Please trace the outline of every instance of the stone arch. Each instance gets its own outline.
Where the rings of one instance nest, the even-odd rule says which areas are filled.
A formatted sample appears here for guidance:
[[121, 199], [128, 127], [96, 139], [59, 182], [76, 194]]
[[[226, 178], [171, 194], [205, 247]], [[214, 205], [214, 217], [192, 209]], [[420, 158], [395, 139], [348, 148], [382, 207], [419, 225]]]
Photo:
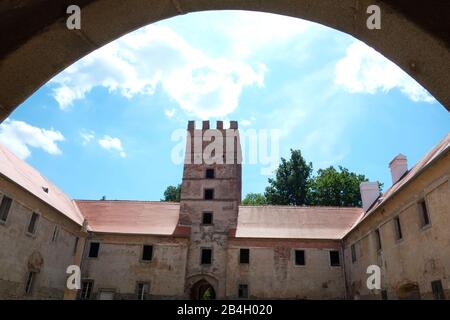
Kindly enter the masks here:
[[400, 300], [420, 300], [420, 290], [417, 282], [409, 282], [400, 286], [397, 290], [397, 295]]
[[218, 280], [214, 276], [203, 274], [195, 275], [187, 278], [186, 281], [185, 292], [185, 296], [192, 300], [199, 300], [203, 299], [204, 294], [208, 289], [211, 295], [210, 299], [216, 299], [218, 294], [219, 284]]
[[[0, 121], [4, 120], [15, 108], [48, 80], [69, 65], [96, 49], [121, 36], [138, 28], [154, 22], [186, 13], [211, 10], [242, 10], [266, 12], [301, 18], [322, 24], [349, 34], [373, 47], [408, 73], [420, 83], [450, 111], [449, 83], [450, 53], [446, 36], [440, 33], [439, 25], [431, 25], [424, 12], [432, 12], [427, 3], [415, 5], [412, 13], [402, 5], [396, 5], [389, 1], [377, 2], [382, 11], [382, 25], [380, 30], [369, 30], [366, 25], [368, 15], [366, 11], [372, 0], [352, 0], [330, 1], [308, 0], [297, 1], [283, 0], [276, 1], [270, 0], [157, 0], [153, 1], [141, 0], [62, 0], [60, 1], [27, 1], [19, 7], [15, 6], [15, 1], [0, 7], [0, 29], [2, 29], [2, 44], [0, 51]], [[66, 26], [67, 15], [65, 10], [69, 4], [79, 4], [82, 10], [81, 30], [68, 30]], [[23, 21], [29, 22], [24, 28]]]

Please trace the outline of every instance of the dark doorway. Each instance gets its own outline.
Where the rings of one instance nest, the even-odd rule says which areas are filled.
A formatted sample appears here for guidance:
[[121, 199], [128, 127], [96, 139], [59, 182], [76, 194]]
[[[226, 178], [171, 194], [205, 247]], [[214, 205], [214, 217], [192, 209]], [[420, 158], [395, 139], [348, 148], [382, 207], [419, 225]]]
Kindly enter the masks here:
[[191, 299], [194, 300], [214, 300], [216, 297], [215, 291], [211, 284], [209, 284], [206, 280], [202, 279], [194, 284], [191, 289]]

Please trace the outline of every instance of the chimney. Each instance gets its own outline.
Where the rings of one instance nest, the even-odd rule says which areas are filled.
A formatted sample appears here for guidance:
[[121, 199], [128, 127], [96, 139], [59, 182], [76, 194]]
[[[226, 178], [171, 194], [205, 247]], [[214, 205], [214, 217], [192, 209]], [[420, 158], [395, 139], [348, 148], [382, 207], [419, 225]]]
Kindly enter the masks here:
[[210, 128], [210, 124], [208, 120], [204, 121], [202, 123], [202, 129], [205, 130], [209, 130]]
[[195, 121], [191, 120], [189, 122], [188, 120], [188, 125], [187, 130], [191, 131], [195, 130]]
[[230, 121], [230, 129], [238, 129], [238, 122], [236, 121]]
[[220, 130], [223, 129], [223, 121], [217, 121], [216, 126], [216, 128]]
[[380, 195], [379, 186], [378, 182], [362, 182], [360, 185], [360, 190], [362, 202], [362, 204], [364, 212], [367, 212], [374, 202], [378, 199]]
[[407, 159], [405, 155], [401, 154], [399, 154], [389, 163], [389, 167], [391, 172], [392, 184], [394, 184], [399, 181], [404, 174], [408, 171]]

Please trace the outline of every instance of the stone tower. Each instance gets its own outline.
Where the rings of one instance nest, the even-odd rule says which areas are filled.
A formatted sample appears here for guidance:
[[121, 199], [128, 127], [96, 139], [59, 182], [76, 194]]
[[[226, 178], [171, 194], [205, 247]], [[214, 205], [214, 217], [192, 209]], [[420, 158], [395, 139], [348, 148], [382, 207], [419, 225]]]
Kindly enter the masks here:
[[191, 231], [186, 270], [186, 297], [196, 299], [207, 288], [211, 288], [216, 298], [225, 298], [226, 294], [225, 289], [228, 235], [230, 230], [236, 228], [237, 222], [238, 209], [241, 199], [241, 152], [237, 121], [230, 121], [230, 129], [223, 129], [223, 121], [217, 121], [216, 129], [210, 128], [209, 121], [203, 121], [202, 129], [195, 129], [195, 121], [189, 121], [187, 130], [186, 149], [180, 203], [180, 226], [189, 226]]

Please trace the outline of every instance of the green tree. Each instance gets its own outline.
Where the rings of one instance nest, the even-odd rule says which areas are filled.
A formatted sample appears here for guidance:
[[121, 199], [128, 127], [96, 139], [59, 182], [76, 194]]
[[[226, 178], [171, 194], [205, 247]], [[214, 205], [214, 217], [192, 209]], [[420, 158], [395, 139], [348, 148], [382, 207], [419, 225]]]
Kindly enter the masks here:
[[264, 194], [258, 193], [248, 193], [242, 201], [242, 204], [245, 205], [252, 205], [254, 206], [263, 205], [267, 204], [267, 200]]
[[368, 181], [368, 179], [363, 175], [351, 172], [347, 169], [339, 166], [337, 171], [332, 165], [328, 168], [318, 170], [318, 175], [309, 181], [309, 190], [307, 200], [307, 204], [312, 205], [327, 206], [358, 207], [362, 206], [359, 186], [361, 182]]
[[268, 203], [278, 205], [305, 205], [308, 188], [308, 183], [312, 170], [312, 163], [307, 163], [301, 154], [300, 150], [291, 150], [291, 156], [289, 160], [281, 158], [281, 163], [275, 173], [275, 179], [270, 178], [268, 179], [269, 185], [264, 192]]
[[164, 192], [164, 199], [161, 199], [161, 201], [180, 202], [181, 187], [180, 183], [178, 186], [168, 186]]

